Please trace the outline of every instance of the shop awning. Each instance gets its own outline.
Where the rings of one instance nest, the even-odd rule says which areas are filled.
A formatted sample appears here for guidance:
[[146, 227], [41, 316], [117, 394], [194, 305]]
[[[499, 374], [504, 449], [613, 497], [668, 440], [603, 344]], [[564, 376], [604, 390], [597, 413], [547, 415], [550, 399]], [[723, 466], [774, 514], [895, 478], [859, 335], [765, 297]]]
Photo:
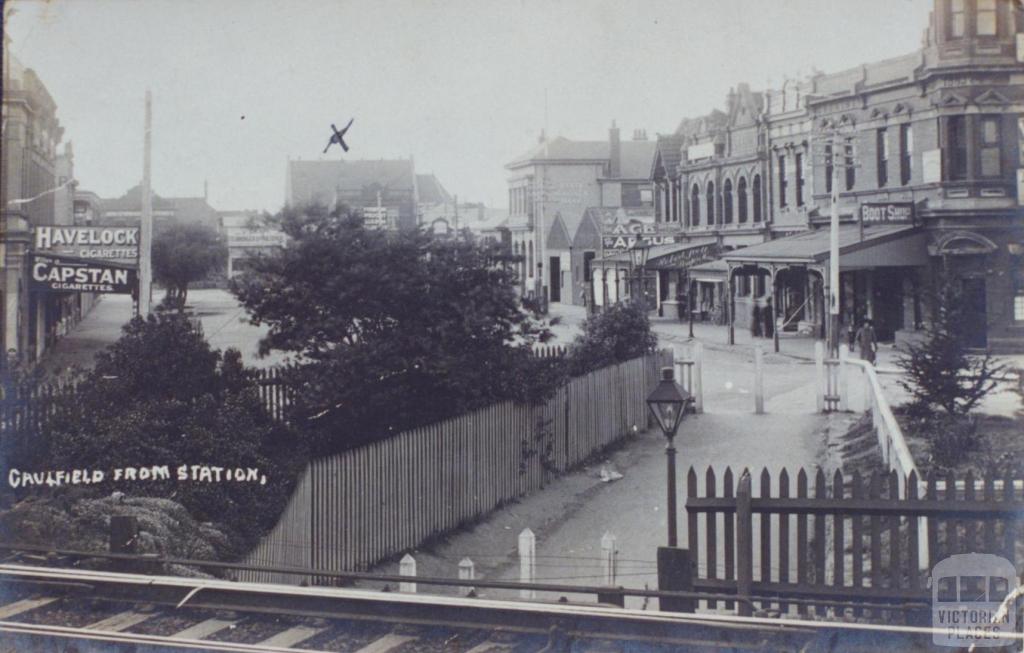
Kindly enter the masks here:
[[[855, 224], [843, 224], [839, 228], [840, 269], [851, 269], [899, 266], [923, 266], [928, 264], [927, 235], [911, 225], [872, 225], [863, 227], [863, 239], [859, 226]], [[822, 228], [728, 252], [722, 258], [730, 263], [763, 264], [778, 263], [813, 264], [828, 261], [830, 246], [830, 229]]]
[[693, 281], [716, 283], [725, 282], [728, 271], [728, 266], [724, 260], [716, 260], [710, 262], [695, 266], [689, 269], [689, 279]]
[[[684, 268], [692, 261], [706, 260], [707, 258], [717, 256], [716, 240], [712, 238], [704, 238], [681, 243], [674, 243], [652, 246], [648, 253], [647, 268], [652, 269]], [[628, 251], [622, 251], [614, 254], [610, 253], [594, 262], [621, 263], [626, 265], [630, 264], [630, 256]]]

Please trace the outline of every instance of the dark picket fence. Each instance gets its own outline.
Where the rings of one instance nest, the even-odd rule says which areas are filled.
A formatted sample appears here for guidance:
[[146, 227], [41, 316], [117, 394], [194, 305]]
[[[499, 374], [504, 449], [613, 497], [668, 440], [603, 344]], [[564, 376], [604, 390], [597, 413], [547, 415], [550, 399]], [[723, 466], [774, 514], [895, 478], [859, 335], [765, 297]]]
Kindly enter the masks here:
[[[829, 614], [884, 620], [907, 619], [930, 601], [926, 574], [939, 561], [956, 553], [992, 553], [1015, 563], [1021, 516], [1024, 512], [1020, 473], [991, 471], [983, 477], [928, 474], [922, 481], [914, 471], [903, 485], [897, 473], [873, 473], [867, 480], [855, 472], [850, 478], [837, 471], [830, 479], [820, 470], [811, 477], [801, 468], [793, 486], [788, 472], [783, 468], [774, 487], [770, 473], [763, 469], [755, 492], [753, 479], [745, 472], [735, 482], [732, 470], [727, 468], [720, 484], [712, 467], [704, 475], [703, 495], [698, 487], [698, 473], [691, 467], [687, 475], [687, 547], [697, 571], [692, 580], [692, 590], [769, 598], [725, 603], [725, 607], [747, 615], [757, 603], [761, 609], [820, 616]], [[707, 608], [718, 608], [718, 601], [707, 600]], [[871, 609], [841, 604], [872, 604]]]

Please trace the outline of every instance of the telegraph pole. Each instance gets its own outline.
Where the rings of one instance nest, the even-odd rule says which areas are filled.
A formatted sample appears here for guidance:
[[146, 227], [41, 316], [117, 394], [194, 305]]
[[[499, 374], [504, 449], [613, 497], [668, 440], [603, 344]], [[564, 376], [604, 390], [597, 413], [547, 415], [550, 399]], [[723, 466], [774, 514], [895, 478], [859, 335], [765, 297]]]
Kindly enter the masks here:
[[147, 88], [145, 96], [144, 157], [143, 166], [143, 178], [141, 188], [141, 212], [139, 266], [139, 316], [146, 317], [151, 312], [152, 292], [152, 248], [153, 224], [151, 186], [151, 91]]
[[838, 358], [839, 308], [839, 277], [840, 273], [839, 262], [839, 173], [839, 167], [836, 163], [836, 157], [841, 141], [838, 134], [834, 133], [831, 137], [832, 176], [831, 184], [830, 237], [829, 273], [829, 322], [828, 343], [830, 355]]

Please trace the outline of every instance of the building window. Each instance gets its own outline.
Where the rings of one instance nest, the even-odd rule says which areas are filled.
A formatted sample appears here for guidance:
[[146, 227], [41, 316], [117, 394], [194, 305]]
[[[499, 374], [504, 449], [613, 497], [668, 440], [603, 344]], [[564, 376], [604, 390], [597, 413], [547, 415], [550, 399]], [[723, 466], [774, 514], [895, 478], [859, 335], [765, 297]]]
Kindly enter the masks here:
[[796, 198], [796, 204], [799, 208], [804, 205], [804, 198], [803, 191], [804, 185], [803, 154], [797, 152], [794, 156], [794, 160], [796, 180], [795, 186]]
[[911, 179], [912, 163], [911, 157], [913, 149], [913, 138], [912, 125], [908, 123], [900, 125], [900, 156], [901, 184], [905, 185], [909, 184]]
[[752, 189], [753, 221], [759, 223], [762, 219], [762, 200], [761, 179], [760, 175], [753, 176]]
[[528, 276], [532, 278], [534, 274], [533, 270], [534, 262], [534, 244], [532, 240], [527, 243], [528, 254], [527, 271]]
[[997, 177], [1001, 175], [1000, 152], [1000, 117], [996, 116], [981, 117], [980, 124], [981, 133], [980, 164], [982, 177]]
[[847, 138], [844, 148], [845, 188], [848, 191], [853, 190], [856, 182], [856, 171], [854, 165], [854, 148], [852, 139]]
[[949, 38], [962, 38], [966, 32], [965, 25], [965, 0], [949, 0], [949, 21], [948, 32]]
[[997, 35], [997, 4], [996, 0], [977, 0], [976, 34], [980, 36], [993, 36]]
[[877, 177], [878, 187], [885, 187], [888, 182], [888, 168], [889, 150], [887, 134], [887, 129], [881, 128], [876, 131], [876, 157]]
[[1017, 294], [1014, 298], [1014, 321], [1024, 321], [1024, 294]]
[[724, 183], [723, 188], [723, 221], [727, 224], [731, 224], [733, 220], [733, 186], [731, 180], [727, 179]]
[[962, 180], [967, 178], [967, 145], [966, 120], [965, 116], [950, 116], [947, 121], [947, 180]]
[[707, 224], [712, 227], [715, 223], [715, 189], [714, 182], [709, 181], [706, 188], [706, 200], [707, 220]]
[[693, 184], [691, 192], [691, 201], [690, 205], [691, 215], [691, 226], [697, 226], [700, 224], [701, 213], [700, 208], [700, 192], [698, 184]]
[[737, 183], [738, 223], [746, 223], [748, 218], [747, 213], [747, 208], [748, 204], [747, 197], [747, 183], [745, 177], [740, 177]]
[[833, 147], [831, 143], [825, 145], [824, 151], [825, 165], [825, 185], [827, 193], [831, 194], [833, 189], [833, 176], [834, 172], [833, 151]]
[[787, 206], [787, 196], [786, 163], [785, 156], [778, 156], [778, 170], [779, 202], [780, 208]]
[[645, 205], [653, 205], [653, 193], [652, 189], [648, 188], [640, 188], [640, 202]]

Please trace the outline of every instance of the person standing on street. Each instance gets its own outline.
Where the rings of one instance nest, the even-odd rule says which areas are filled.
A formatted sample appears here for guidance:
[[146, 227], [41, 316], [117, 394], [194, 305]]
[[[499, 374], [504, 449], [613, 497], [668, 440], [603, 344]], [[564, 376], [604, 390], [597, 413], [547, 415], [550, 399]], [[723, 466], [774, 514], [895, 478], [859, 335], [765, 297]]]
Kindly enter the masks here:
[[860, 351], [860, 355], [862, 359], [874, 365], [876, 357], [876, 350], [877, 342], [871, 319], [865, 319], [863, 324], [856, 333], [855, 338], [858, 344]]

